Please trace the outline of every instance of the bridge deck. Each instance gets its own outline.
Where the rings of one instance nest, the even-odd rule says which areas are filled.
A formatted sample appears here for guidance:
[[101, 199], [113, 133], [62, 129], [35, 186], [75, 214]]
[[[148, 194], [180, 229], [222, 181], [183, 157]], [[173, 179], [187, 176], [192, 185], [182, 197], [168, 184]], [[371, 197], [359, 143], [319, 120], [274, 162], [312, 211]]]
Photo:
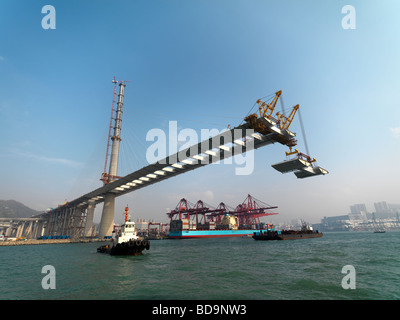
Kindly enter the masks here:
[[158, 161], [99, 188], [61, 206], [56, 211], [60, 211], [68, 207], [87, 207], [90, 202], [97, 204], [103, 202], [106, 194], [111, 192], [119, 196], [145, 187], [198, 168], [263, 146], [277, 142], [286, 141], [289, 135], [291, 137], [295, 135], [287, 130], [264, 134], [256, 133], [245, 125], [241, 125], [218, 135], [210, 138]]

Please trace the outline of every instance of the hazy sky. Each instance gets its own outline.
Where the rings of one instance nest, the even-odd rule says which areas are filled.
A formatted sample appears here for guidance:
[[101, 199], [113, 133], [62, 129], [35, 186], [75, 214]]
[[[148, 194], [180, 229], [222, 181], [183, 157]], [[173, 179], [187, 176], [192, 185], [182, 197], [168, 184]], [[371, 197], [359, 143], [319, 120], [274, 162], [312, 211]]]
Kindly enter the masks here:
[[[330, 175], [301, 180], [293, 174], [281, 174], [270, 166], [284, 159], [287, 148], [277, 144], [255, 151], [255, 170], [250, 176], [236, 176], [234, 165], [210, 165], [118, 198], [116, 221], [122, 220], [123, 207], [128, 204], [134, 217], [165, 219], [166, 208], [174, 208], [182, 196], [194, 203], [200, 199], [214, 206], [222, 201], [233, 207], [242, 202], [248, 194], [278, 207], [279, 215], [272, 218], [273, 222], [302, 218], [316, 223], [325, 216], [347, 214], [351, 204], [364, 203], [371, 212], [375, 202], [399, 203], [400, 167], [400, 25], [398, 1], [318, 1], [152, 0], [140, 1], [25, 1], [12, 0], [0, 2], [0, 199], [15, 199], [36, 210], [45, 210], [101, 187], [100, 176], [103, 170], [113, 90], [112, 78], [131, 81], [126, 85], [119, 174], [125, 175], [146, 165], [146, 149], [153, 143], [146, 140], [146, 133], [154, 127], [168, 131], [168, 121], [177, 120], [179, 129], [224, 128], [240, 124], [257, 99], [282, 89], [286, 110], [299, 103], [311, 154]], [[56, 10], [56, 29], [43, 30], [41, 7], [50, 3]], [[349, 4], [356, 10], [356, 29], [344, 29], [342, 7]], [[290, 128], [297, 133], [301, 151], [305, 152], [299, 122], [297, 117]], [[101, 209], [96, 208], [95, 221], [100, 221]]]

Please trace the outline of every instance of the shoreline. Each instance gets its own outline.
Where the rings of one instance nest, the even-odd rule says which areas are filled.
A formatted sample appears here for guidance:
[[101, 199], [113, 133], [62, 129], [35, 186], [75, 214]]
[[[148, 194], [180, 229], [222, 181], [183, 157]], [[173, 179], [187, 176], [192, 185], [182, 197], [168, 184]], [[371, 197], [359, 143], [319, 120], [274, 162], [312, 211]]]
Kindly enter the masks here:
[[39, 240], [33, 239], [27, 239], [29, 240], [7, 241], [2, 241], [0, 242], [0, 246], [10, 246], [31, 245], [52, 244], [76, 243], [81, 243], [102, 242], [108, 242], [111, 240], [107, 239], [43, 239]]

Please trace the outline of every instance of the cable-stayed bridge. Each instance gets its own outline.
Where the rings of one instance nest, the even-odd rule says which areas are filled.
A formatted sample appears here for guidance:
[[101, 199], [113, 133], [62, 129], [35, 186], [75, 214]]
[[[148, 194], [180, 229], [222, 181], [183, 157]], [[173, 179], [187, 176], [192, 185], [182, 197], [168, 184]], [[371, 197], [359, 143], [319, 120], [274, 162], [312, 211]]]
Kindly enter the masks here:
[[288, 130], [298, 105], [293, 110], [289, 118], [278, 114], [278, 120], [271, 116], [281, 92], [277, 92], [275, 97], [269, 105], [258, 100], [260, 113], [260, 118], [255, 114], [245, 118], [245, 123], [216, 135], [157, 161], [122, 177], [117, 176], [119, 145], [121, 138], [121, 129], [123, 102], [126, 81], [119, 81], [115, 80], [114, 98], [116, 93], [116, 84], [120, 85], [113, 134], [111, 136], [111, 121], [110, 126], [109, 142], [112, 141], [112, 146], [109, 169], [108, 173], [104, 172], [102, 176], [103, 186], [42, 214], [29, 221], [29, 230], [36, 230], [33, 236], [42, 235], [47, 237], [62, 236], [77, 238], [88, 236], [93, 236], [93, 217], [96, 204], [104, 203], [99, 232], [99, 237], [110, 236], [113, 228], [115, 198], [120, 196], [213, 163], [278, 142], [283, 145], [290, 147], [289, 155], [296, 154], [294, 158], [272, 166], [281, 173], [293, 172], [300, 178], [329, 173], [323, 169], [312, 164], [311, 158], [297, 151], [293, 152], [291, 148], [297, 145], [296, 134]]

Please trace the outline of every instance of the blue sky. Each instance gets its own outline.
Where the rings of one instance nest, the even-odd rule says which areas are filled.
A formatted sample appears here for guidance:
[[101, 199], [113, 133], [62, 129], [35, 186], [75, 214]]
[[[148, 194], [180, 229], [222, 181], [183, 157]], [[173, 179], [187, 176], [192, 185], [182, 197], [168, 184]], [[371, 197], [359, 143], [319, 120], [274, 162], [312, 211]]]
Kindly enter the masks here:
[[[273, 221], [285, 221], [301, 217], [315, 223], [325, 216], [346, 214], [353, 203], [365, 203], [371, 212], [375, 202], [399, 203], [400, 117], [400, 62], [400, 22], [398, 18], [399, 1], [237, 1], [233, 0], [191, 1], [17, 1], [1, 1], [0, 8], [0, 173], [0, 199], [15, 199], [37, 210], [42, 210], [75, 198], [100, 186], [99, 176], [103, 170], [113, 88], [111, 81], [114, 75], [121, 80], [130, 80], [126, 87], [119, 174], [127, 174], [144, 166], [146, 149], [152, 143], [145, 140], [146, 134], [152, 128], [168, 129], [168, 121], [177, 120], [179, 128], [222, 128], [239, 124], [258, 98], [282, 90], [286, 110], [300, 103], [310, 153], [330, 175], [299, 181], [293, 174], [283, 175], [271, 168], [271, 164], [283, 160], [286, 149], [279, 144], [255, 151], [255, 170], [251, 176], [236, 176], [234, 166], [208, 166], [119, 198], [116, 205], [122, 216], [123, 208], [128, 203], [135, 217], [164, 219], [166, 208], [173, 208], [183, 196], [194, 202], [200, 199], [215, 206], [222, 201], [232, 206], [241, 203], [248, 193], [265, 202], [280, 207]], [[56, 30], [44, 30], [41, 26], [42, 6], [52, 4], [56, 10]], [[356, 30], [342, 29], [342, 6], [352, 4], [356, 11]], [[297, 118], [290, 128], [298, 134], [300, 148], [304, 151], [299, 123]], [[96, 211], [95, 220], [100, 221], [101, 205]]]

